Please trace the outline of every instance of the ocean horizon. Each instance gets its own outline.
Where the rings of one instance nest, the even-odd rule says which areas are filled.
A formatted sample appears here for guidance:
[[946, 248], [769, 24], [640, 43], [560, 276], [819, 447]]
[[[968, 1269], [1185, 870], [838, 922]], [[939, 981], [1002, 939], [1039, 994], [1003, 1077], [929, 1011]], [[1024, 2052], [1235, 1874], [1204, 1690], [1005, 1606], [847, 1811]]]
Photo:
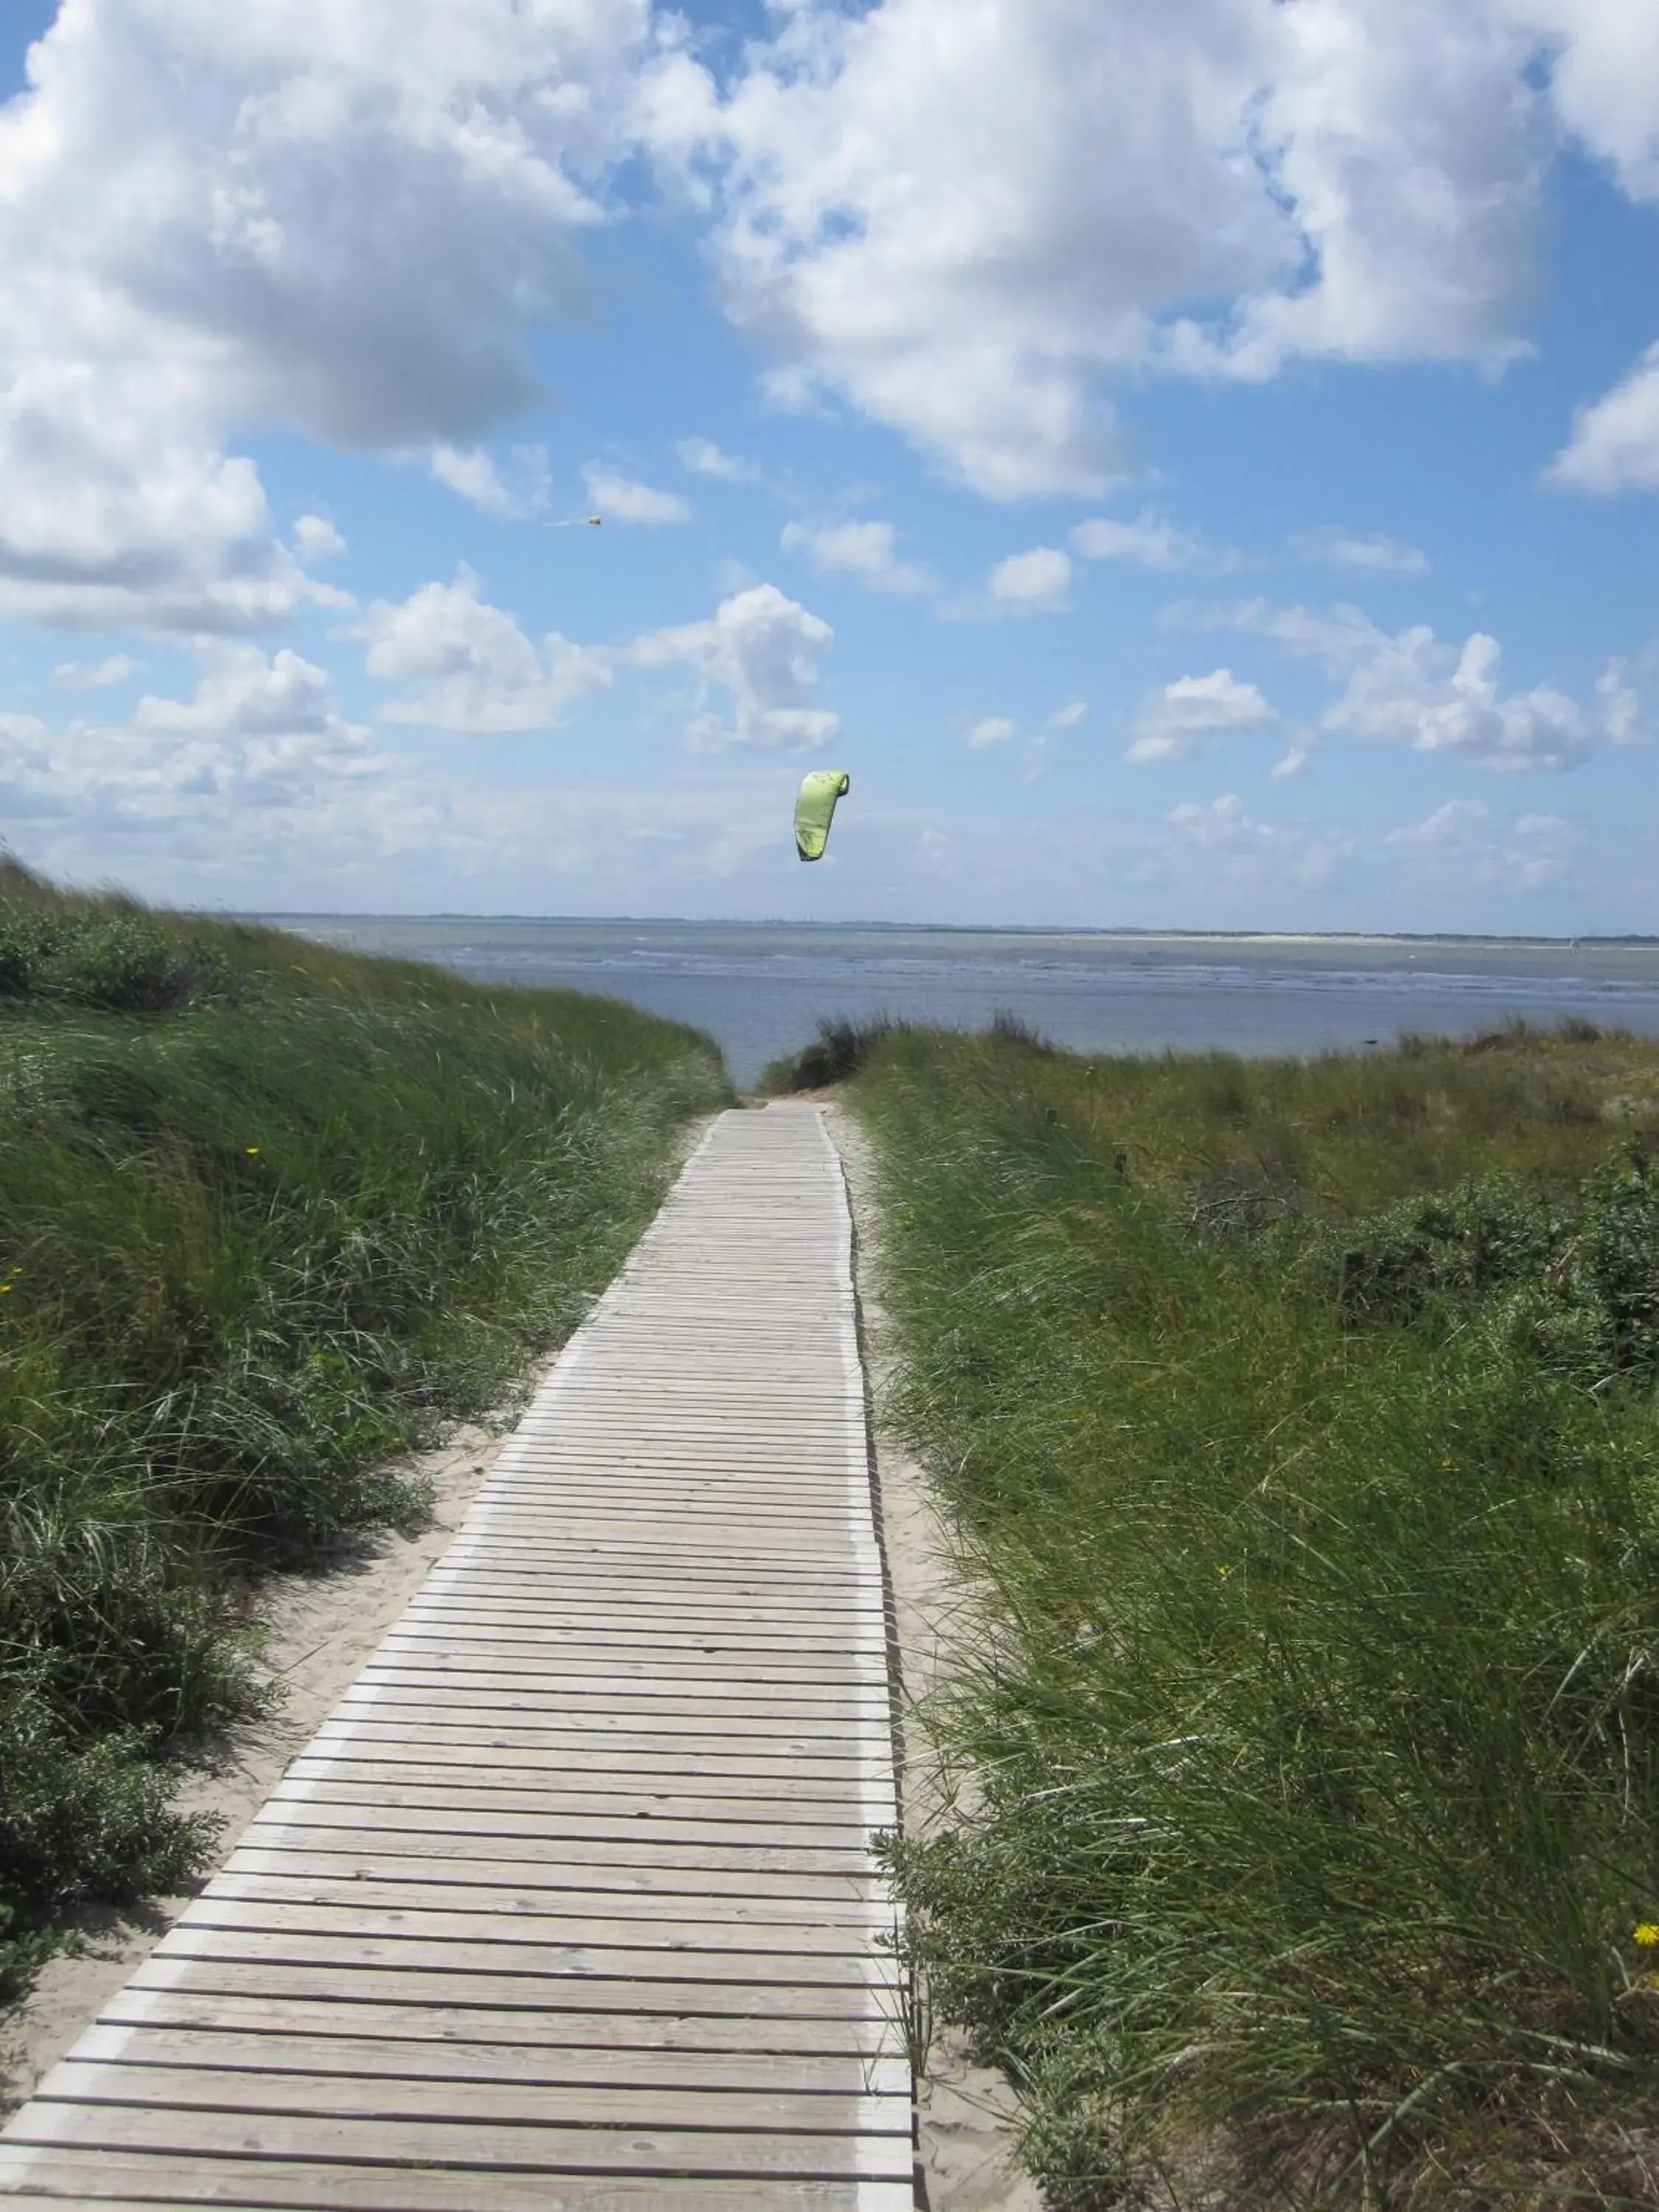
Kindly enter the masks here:
[[1573, 1018], [1659, 1035], [1659, 939], [1644, 936], [1560, 938], [1399, 933], [1173, 930], [738, 921], [687, 921], [665, 917], [264, 913], [250, 918], [359, 952], [428, 962], [472, 980], [511, 988], [560, 987], [613, 996], [714, 1035], [740, 1085], [752, 1085], [767, 1062], [809, 1042], [821, 1020], [880, 1015], [975, 1030], [1006, 1010], [1063, 1046], [1097, 1051], [1222, 1050], [1258, 1056], [1380, 1048], [1406, 1031], [1464, 1036], [1517, 1019], [1546, 1025]]

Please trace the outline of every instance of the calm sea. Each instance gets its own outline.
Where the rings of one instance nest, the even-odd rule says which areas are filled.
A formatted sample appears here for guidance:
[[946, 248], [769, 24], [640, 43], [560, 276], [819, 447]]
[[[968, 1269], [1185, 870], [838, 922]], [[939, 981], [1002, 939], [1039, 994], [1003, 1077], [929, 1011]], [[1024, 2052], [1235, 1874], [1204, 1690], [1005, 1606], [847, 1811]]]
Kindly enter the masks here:
[[1516, 1017], [1550, 1024], [1573, 1015], [1659, 1035], [1659, 945], [1335, 938], [1237, 938], [927, 929], [488, 918], [288, 915], [265, 917], [304, 936], [369, 952], [429, 961], [471, 978], [509, 985], [553, 985], [609, 994], [707, 1030], [720, 1042], [738, 1085], [750, 1084], [766, 1061], [808, 1041], [821, 1018], [887, 1012], [925, 1022], [975, 1029], [1007, 1007], [1060, 1043], [1091, 1049], [1220, 1048], [1250, 1054], [1296, 1054], [1390, 1042], [1402, 1030], [1464, 1036]]

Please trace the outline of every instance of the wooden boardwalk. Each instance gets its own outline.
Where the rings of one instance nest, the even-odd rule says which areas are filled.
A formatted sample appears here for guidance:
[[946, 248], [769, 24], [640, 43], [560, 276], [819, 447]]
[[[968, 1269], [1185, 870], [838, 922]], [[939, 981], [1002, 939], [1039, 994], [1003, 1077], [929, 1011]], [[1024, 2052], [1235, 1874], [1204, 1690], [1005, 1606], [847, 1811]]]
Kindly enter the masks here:
[[31, 2204], [352, 2208], [391, 2212], [910, 2212], [911, 2090], [889, 1955], [893, 1916], [866, 1846], [896, 1816], [883, 1579], [873, 1523], [845, 1194], [820, 1112], [797, 1105], [721, 1116], [631, 1261], [542, 1387], [447, 1554], [204, 1893], [0, 2137], [0, 2197]]

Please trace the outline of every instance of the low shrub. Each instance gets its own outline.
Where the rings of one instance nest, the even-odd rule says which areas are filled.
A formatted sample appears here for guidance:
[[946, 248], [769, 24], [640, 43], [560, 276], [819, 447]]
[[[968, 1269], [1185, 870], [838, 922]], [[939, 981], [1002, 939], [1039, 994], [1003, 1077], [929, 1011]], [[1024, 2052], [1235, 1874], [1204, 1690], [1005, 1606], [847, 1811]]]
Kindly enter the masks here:
[[781, 1095], [826, 1088], [848, 1080], [864, 1066], [873, 1053], [890, 1038], [915, 1033], [915, 1025], [884, 1013], [860, 1022], [850, 1018], [826, 1018], [818, 1021], [817, 1039], [794, 1054], [769, 1063], [761, 1076], [760, 1089], [764, 1095]]

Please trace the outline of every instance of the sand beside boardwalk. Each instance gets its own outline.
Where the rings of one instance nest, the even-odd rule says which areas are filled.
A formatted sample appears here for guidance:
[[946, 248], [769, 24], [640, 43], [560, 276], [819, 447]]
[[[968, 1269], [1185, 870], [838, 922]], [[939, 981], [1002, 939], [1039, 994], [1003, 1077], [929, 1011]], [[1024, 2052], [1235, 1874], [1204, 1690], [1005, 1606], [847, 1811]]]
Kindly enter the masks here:
[[[895, 1604], [901, 1661], [902, 1812], [907, 1834], [927, 1834], [970, 1796], [968, 1780], [942, 1770], [925, 1725], [927, 1702], [950, 1663], [950, 1648], [971, 1617], [973, 1597], [956, 1562], [926, 1474], [877, 1423], [875, 1437], [880, 1521]], [[920, 2142], [929, 2212], [1042, 2212], [1042, 2197], [1019, 2166], [1017, 2151], [1017, 2100], [1004, 2075], [973, 2064], [959, 2036], [945, 2030], [938, 2033], [918, 2093]], [[878, 1231], [872, 1197], [868, 1146], [853, 1117], [832, 1105], [829, 1125], [847, 1170], [857, 1234], [857, 1276], [865, 1346], [878, 1407], [886, 1366], [884, 1318], [870, 1271]]]
[[[283, 1686], [283, 1702], [271, 1717], [228, 1730], [206, 1769], [191, 1771], [178, 1799], [183, 1810], [216, 1812], [225, 1820], [217, 1861], [227, 1857], [295, 1756], [316, 1731], [449, 1543], [515, 1417], [508, 1413], [501, 1425], [459, 1430], [442, 1449], [412, 1459], [406, 1471], [431, 1483], [434, 1494], [431, 1522], [413, 1538], [378, 1531], [356, 1540], [319, 1571], [274, 1577], [262, 1588], [258, 1612], [268, 1630], [264, 1667]], [[150, 1951], [190, 1900], [184, 1897], [155, 1900], [131, 1914], [94, 1910], [82, 1915], [82, 1951], [50, 1960], [23, 2003], [0, 2021], [0, 2116], [23, 2102]]]

